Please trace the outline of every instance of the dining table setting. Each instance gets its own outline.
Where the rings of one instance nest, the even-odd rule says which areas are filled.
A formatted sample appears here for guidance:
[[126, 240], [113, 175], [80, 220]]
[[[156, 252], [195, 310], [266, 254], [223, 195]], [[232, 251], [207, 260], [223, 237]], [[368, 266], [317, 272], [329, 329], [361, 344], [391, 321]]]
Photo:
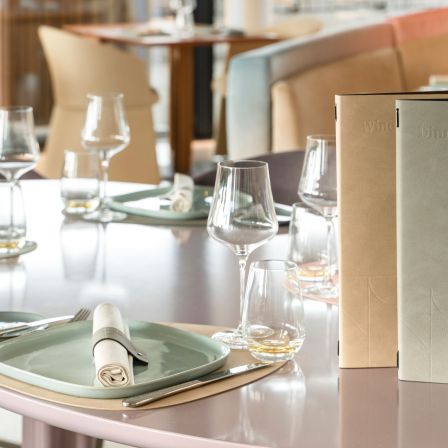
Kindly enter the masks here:
[[[156, 185], [109, 181], [109, 166], [117, 152], [126, 151], [132, 136], [123, 107], [123, 94], [114, 91], [88, 94], [80, 151], [65, 150], [60, 179], [22, 179], [37, 163], [40, 153], [34, 130], [32, 107], [0, 107], [0, 199], [0, 407], [23, 416], [23, 447], [97, 446], [103, 439], [138, 447], [266, 448], [379, 446], [415, 448], [426, 438], [433, 448], [448, 435], [443, 419], [448, 404], [446, 388], [436, 382], [398, 382], [396, 366], [341, 368], [339, 318], [346, 329], [351, 319], [346, 307], [340, 314], [339, 231], [338, 139], [333, 135], [308, 136], [294, 205], [275, 203], [268, 162], [261, 160], [227, 160], [217, 163], [214, 186], [199, 185], [186, 173], [176, 172], [171, 181]], [[344, 333], [344, 351], [350, 338]]]
[[[297, 357], [306, 345], [306, 312], [297, 263], [287, 259], [288, 229], [293, 207], [273, 202], [268, 163], [261, 161], [225, 161], [218, 164], [215, 187], [196, 185], [190, 176], [176, 172], [172, 181], [161, 186], [108, 181], [108, 168], [115, 154], [126, 149], [131, 137], [123, 106], [122, 93], [88, 94], [84, 127], [80, 133], [81, 151], [65, 150], [60, 180], [21, 180], [22, 175], [32, 170], [39, 158], [39, 148], [35, 137], [32, 107], [6, 107], [0, 109], [0, 162], [2, 205], [0, 233], [0, 405], [23, 416], [23, 446], [48, 446], [55, 434], [81, 446], [93, 446], [97, 439], [115, 440], [135, 446], [167, 446], [173, 443], [189, 444], [192, 437], [203, 446], [248, 443], [246, 429], [240, 429], [241, 418], [250, 418], [251, 397], [246, 404], [224, 404], [230, 395], [240, 401], [240, 392], [275, 375], [279, 382], [297, 388], [287, 412], [295, 413], [296, 404], [304, 399], [305, 377]], [[220, 436], [209, 433], [214, 425], [203, 425], [203, 403], [210, 400], [218, 402], [217, 414], [236, 405], [242, 414], [235, 425], [224, 416], [218, 418]], [[255, 446], [286, 438], [283, 446], [292, 446], [300, 436], [294, 424], [284, 436], [284, 425], [273, 421], [272, 435], [260, 437], [255, 429], [249, 443]], [[199, 412], [188, 419], [197, 429], [165, 428], [167, 422], [183, 421], [176, 410], [195, 414]], [[325, 312], [333, 332], [337, 329], [334, 307], [324, 302], [311, 305]], [[164, 420], [161, 427], [143, 421], [161, 411], [174, 414]], [[290, 401], [289, 386], [281, 393]], [[283, 407], [278, 397], [272, 403]]]

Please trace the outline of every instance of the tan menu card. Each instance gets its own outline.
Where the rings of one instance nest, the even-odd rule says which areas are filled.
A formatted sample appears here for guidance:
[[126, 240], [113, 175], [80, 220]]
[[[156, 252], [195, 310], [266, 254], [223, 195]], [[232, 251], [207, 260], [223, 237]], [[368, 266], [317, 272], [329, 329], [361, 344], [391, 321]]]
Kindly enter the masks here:
[[396, 115], [395, 100], [402, 98], [429, 98], [448, 97], [448, 93], [432, 92], [418, 93], [364, 94], [336, 95], [336, 124], [338, 177], [340, 310], [339, 345], [339, 364], [341, 368], [396, 367], [397, 361], [396, 234], [396, 206], [395, 143]]
[[448, 383], [448, 100], [415, 100], [411, 101], [397, 101], [397, 187], [398, 289], [398, 319], [399, 379], [404, 380], [429, 382]]

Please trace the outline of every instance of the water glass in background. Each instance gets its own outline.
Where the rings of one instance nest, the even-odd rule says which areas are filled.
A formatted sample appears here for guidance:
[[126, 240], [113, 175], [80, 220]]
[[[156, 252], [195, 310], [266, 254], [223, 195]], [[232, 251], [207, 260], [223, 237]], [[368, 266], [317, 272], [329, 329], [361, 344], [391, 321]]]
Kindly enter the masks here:
[[322, 282], [328, 261], [327, 259], [326, 234], [327, 230], [325, 220], [320, 214], [301, 202], [298, 202], [293, 205], [293, 210], [289, 228], [288, 251], [287, 259], [297, 264], [299, 269], [299, 277], [304, 289], [308, 283]]
[[251, 263], [247, 284], [243, 317], [243, 331], [249, 351], [253, 357], [265, 362], [285, 361], [292, 359], [302, 346], [305, 338], [303, 302], [299, 283], [298, 266], [293, 262], [281, 260], [263, 260]]
[[20, 250], [25, 246], [26, 240], [26, 219], [22, 192], [19, 182], [11, 183], [3, 181], [0, 185], [0, 254], [8, 254]]
[[170, 8], [175, 14], [175, 20], [176, 32], [182, 36], [188, 37], [194, 33], [194, 18], [193, 13], [196, 8], [197, 4], [196, 0], [170, 0]]
[[95, 152], [66, 150], [64, 153], [64, 162], [61, 180], [61, 195], [64, 205], [64, 210], [67, 214], [78, 215], [92, 212], [99, 206], [100, 200], [100, 167], [98, 154]]

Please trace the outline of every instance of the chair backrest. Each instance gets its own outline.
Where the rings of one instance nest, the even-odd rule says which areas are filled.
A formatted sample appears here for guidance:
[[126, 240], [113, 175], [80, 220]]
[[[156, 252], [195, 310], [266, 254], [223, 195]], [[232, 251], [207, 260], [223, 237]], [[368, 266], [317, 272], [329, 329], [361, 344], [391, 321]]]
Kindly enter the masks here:
[[395, 50], [389, 47], [342, 59], [328, 64], [318, 65], [283, 81], [274, 84], [272, 88], [272, 152], [286, 151], [305, 147], [306, 136], [312, 134], [335, 134], [335, 95], [339, 93], [384, 92], [400, 91], [402, 87], [398, 62]]
[[[370, 91], [385, 91], [402, 90], [403, 81], [394, 44], [391, 24], [374, 23], [343, 31], [323, 33], [319, 35], [287, 41], [237, 56], [231, 61], [228, 85], [227, 112], [229, 154], [233, 157], [249, 157], [258, 153], [271, 152], [273, 139], [278, 149], [284, 150], [303, 147], [305, 136], [310, 133], [334, 133], [334, 95], [338, 93]], [[296, 134], [288, 139], [287, 146], [278, 139], [285, 131], [286, 120], [290, 120], [289, 129], [295, 129]]]
[[393, 28], [397, 47], [403, 67], [405, 86], [406, 90], [414, 90], [422, 86], [427, 86], [431, 75], [448, 74], [448, 59], [446, 56], [448, 53], [448, 8], [439, 8], [395, 17], [389, 20]]
[[49, 67], [54, 97], [54, 104], [47, 143], [37, 168], [39, 172], [48, 177], [59, 177], [62, 168], [63, 150], [67, 148], [80, 148], [80, 134], [83, 124], [86, 105], [86, 95], [89, 93], [115, 91], [124, 93], [125, 109], [131, 132], [131, 143], [125, 150], [115, 156], [111, 161], [110, 176], [112, 180], [159, 183], [159, 175], [155, 150], [155, 138], [151, 110], [155, 95], [150, 91], [144, 63], [132, 54], [94, 40], [79, 37], [73, 34], [54, 28], [43, 26], [39, 28], [39, 35]]

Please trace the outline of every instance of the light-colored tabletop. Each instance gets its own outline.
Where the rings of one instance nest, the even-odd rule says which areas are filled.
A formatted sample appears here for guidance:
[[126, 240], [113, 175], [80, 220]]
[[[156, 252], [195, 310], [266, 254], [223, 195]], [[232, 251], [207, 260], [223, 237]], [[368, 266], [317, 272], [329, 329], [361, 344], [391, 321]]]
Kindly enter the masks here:
[[[304, 346], [294, 361], [272, 375], [246, 386], [194, 402], [162, 409], [114, 412], [84, 410], [33, 399], [0, 387], [0, 406], [25, 416], [25, 447], [76, 446], [61, 443], [62, 438], [41, 436], [53, 427], [140, 447], [165, 448], [263, 447], [288, 448], [356, 448], [360, 447], [403, 448], [441, 448], [448, 439], [448, 389], [445, 385], [398, 382], [396, 369], [338, 369], [337, 352], [337, 307], [306, 300], [305, 304], [307, 337]], [[205, 228], [170, 228], [121, 223], [107, 225], [106, 230], [95, 224], [67, 221], [62, 214], [57, 181], [23, 181], [29, 226], [29, 237], [38, 243], [37, 250], [12, 261], [0, 261], [0, 308], [31, 311], [47, 315], [66, 314], [86, 305], [92, 307], [106, 298], [119, 306], [125, 317], [149, 321], [182, 322], [233, 326], [238, 318], [238, 270], [236, 258], [231, 251], [209, 238]], [[251, 258], [285, 258], [288, 235], [283, 233], [256, 251]], [[124, 192], [136, 186], [114, 184], [114, 188]], [[78, 446], [90, 446], [91, 439], [85, 438]], [[70, 438], [73, 434], [61, 431]]]
[[[69, 314], [82, 306], [94, 307], [96, 303], [106, 300], [118, 304], [125, 318], [162, 322], [183, 322], [232, 326], [238, 321], [238, 262], [231, 251], [208, 237], [205, 227], [185, 228], [170, 228], [121, 223], [108, 224], [105, 230], [98, 224], [66, 220], [61, 212], [58, 181], [22, 181], [27, 210], [28, 224], [28, 238], [37, 242], [38, 249], [15, 260], [0, 262], [0, 308], [30, 311], [47, 315]], [[95, 437], [143, 447], [210, 447], [247, 445], [290, 448], [298, 446], [334, 446], [333, 439], [337, 429], [337, 310], [322, 303], [306, 302], [308, 333], [306, 343], [294, 362], [273, 375], [244, 387], [188, 404], [155, 410], [112, 412], [85, 410], [58, 405], [31, 398], [0, 388], [0, 406], [28, 417], [25, 422], [32, 427], [30, 419], [38, 420], [57, 427]], [[270, 257], [285, 258], [287, 238], [286, 234], [277, 237], [255, 252], [251, 259]], [[117, 191], [126, 192], [136, 187], [130, 185], [110, 184]], [[31, 447], [39, 446], [34, 432]]]
[[194, 77], [194, 48], [204, 46], [227, 43], [238, 44], [250, 44], [273, 43], [278, 41], [278, 37], [273, 33], [255, 34], [237, 34], [213, 32], [210, 26], [198, 26], [195, 35], [188, 37], [171, 34], [157, 34], [158, 30], [163, 29], [173, 32], [173, 21], [162, 19], [146, 23], [108, 24], [77, 24], [65, 25], [66, 29], [79, 35], [100, 40], [100, 41], [146, 47], [167, 47], [170, 52], [170, 140], [174, 155], [174, 161], [176, 172], [189, 172], [191, 143], [193, 139]]

